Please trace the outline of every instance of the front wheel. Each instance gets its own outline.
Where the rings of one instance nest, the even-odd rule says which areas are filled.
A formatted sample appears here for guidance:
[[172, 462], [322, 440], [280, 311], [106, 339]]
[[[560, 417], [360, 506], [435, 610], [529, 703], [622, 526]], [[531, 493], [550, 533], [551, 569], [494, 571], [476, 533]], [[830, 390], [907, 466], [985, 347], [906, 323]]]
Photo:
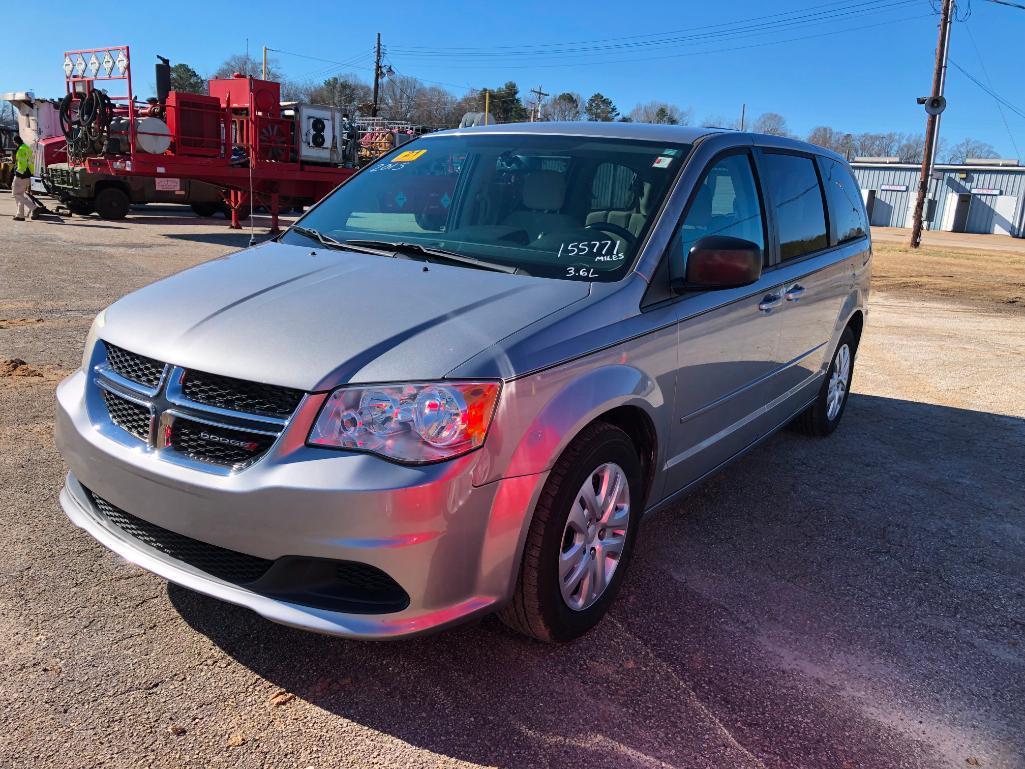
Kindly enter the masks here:
[[848, 326], [842, 334], [819, 392], [814, 402], [791, 422], [790, 427], [798, 432], [813, 436], [823, 437], [832, 433], [838, 425], [847, 405], [853, 373], [856, 342], [852, 331]]
[[632, 553], [643, 494], [640, 464], [634, 445], [627, 434], [611, 424], [597, 422], [582, 432], [564, 452], [552, 470], [537, 504], [527, 537], [519, 575], [511, 603], [498, 612], [500, 619], [512, 629], [543, 641], [562, 642], [578, 638], [598, 623], [608, 610], [623, 579]]
[[94, 200], [94, 209], [104, 220], [119, 220], [125, 218], [128, 212], [130, 201], [128, 195], [118, 187], [105, 187], [98, 192]]

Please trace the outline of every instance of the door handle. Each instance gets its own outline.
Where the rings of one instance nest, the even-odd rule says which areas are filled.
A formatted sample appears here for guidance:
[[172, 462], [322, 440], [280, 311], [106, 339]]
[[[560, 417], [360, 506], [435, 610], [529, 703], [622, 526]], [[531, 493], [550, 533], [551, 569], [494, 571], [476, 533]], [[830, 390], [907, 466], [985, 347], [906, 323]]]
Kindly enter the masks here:
[[786, 291], [785, 296], [786, 301], [791, 302], [796, 302], [802, 297], [805, 291], [805, 288], [799, 284], [795, 284]]
[[781, 304], [782, 298], [781, 294], [777, 293], [778, 294], [771, 294], [764, 296], [758, 306], [759, 310], [765, 313], [769, 313], [774, 308]]

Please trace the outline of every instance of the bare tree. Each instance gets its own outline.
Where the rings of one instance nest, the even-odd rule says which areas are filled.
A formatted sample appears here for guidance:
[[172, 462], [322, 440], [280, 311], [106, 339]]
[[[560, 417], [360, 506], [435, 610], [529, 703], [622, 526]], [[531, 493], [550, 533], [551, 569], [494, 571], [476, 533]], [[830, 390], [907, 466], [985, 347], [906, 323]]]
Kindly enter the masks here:
[[993, 158], [997, 156], [997, 150], [991, 145], [982, 141], [967, 137], [952, 146], [946, 154], [946, 161], [950, 163], [963, 163], [970, 158]]
[[900, 161], [906, 163], [919, 163], [923, 160], [924, 147], [925, 143], [924, 136], [920, 134], [907, 134], [902, 137], [896, 149], [896, 154]]
[[563, 92], [545, 102], [542, 108], [542, 115], [545, 120], [560, 121], [575, 121], [580, 119], [582, 99], [579, 93]]
[[808, 142], [831, 150], [843, 154], [846, 152], [847, 145], [850, 135], [832, 127], [824, 126], [816, 126], [808, 135], [807, 140]]
[[[213, 74], [212, 78], [230, 78], [235, 73], [257, 78], [262, 77], [262, 61], [259, 61], [245, 53], [236, 53], [226, 58]], [[267, 80], [280, 80], [281, 76], [275, 60], [269, 58]]]
[[791, 136], [785, 118], [778, 113], [768, 112], [759, 116], [753, 123], [752, 128], [753, 132], [779, 136]]
[[372, 91], [371, 86], [352, 75], [328, 77], [311, 95], [311, 101], [335, 107], [352, 116], [361, 111], [361, 106], [370, 103], [372, 99]]
[[739, 122], [735, 119], [731, 119], [727, 118], [721, 114], [706, 115], [701, 122], [702, 127], [707, 127], [733, 129], [739, 129]]
[[320, 87], [311, 82], [301, 82], [286, 80], [281, 81], [281, 97], [283, 101], [293, 101], [309, 103], [317, 101], [314, 97], [318, 92]]
[[692, 118], [691, 109], [682, 109], [675, 105], [669, 103], [655, 100], [644, 104], [639, 104], [628, 114], [633, 122], [664, 124], [688, 124]]

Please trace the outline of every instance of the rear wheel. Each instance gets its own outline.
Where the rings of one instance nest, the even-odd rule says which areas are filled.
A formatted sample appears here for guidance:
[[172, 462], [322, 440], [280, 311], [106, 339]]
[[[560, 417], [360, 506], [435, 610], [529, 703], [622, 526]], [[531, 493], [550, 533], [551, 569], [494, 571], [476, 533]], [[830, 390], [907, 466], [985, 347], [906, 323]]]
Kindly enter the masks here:
[[123, 219], [128, 213], [130, 201], [128, 195], [118, 187], [105, 187], [96, 194], [93, 204], [95, 209], [102, 219], [113, 220]]
[[559, 458], [545, 485], [530, 526], [513, 600], [499, 612], [500, 619], [512, 629], [543, 641], [564, 642], [581, 636], [600, 621], [613, 601], [626, 571], [635, 539], [642, 494], [640, 462], [628, 434], [613, 425], [597, 421], [580, 434]]
[[838, 425], [847, 405], [853, 373], [854, 357], [856, 342], [852, 331], [849, 327], [844, 330], [834, 354], [829, 368], [815, 401], [791, 422], [790, 427], [796, 431], [809, 435], [823, 437], [832, 433]]
[[204, 218], [213, 216], [222, 210], [222, 206], [220, 203], [212, 202], [200, 202], [196, 203], [192, 203], [190, 207], [196, 215]]

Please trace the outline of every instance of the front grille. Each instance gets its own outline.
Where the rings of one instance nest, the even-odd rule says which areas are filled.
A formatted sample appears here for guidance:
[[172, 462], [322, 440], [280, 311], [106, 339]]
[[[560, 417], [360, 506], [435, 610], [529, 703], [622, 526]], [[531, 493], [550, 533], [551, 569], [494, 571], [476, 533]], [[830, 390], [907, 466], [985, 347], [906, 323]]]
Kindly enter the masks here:
[[312, 557], [288, 556], [271, 560], [245, 554], [193, 539], [131, 515], [86, 488], [86, 494], [96, 507], [100, 519], [124, 535], [168, 557], [226, 582], [242, 586], [255, 593], [276, 599], [327, 610], [363, 614], [377, 614], [401, 611], [409, 605], [409, 595], [388, 574], [369, 564]]
[[177, 417], [172, 424], [169, 444], [172, 449], [195, 460], [225, 466], [235, 470], [240, 469], [255, 461], [271, 446], [277, 436], [211, 426]]
[[225, 581], [237, 584], [244, 584], [258, 581], [270, 568], [274, 562], [205, 543], [168, 530], [131, 515], [91, 492], [87, 492], [104, 518], [109, 523], [143, 544], [171, 558], [185, 563]]
[[185, 397], [195, 402], [220, 408], [266, 416], [285, 418], [291, 416], [305, 393], [300, 390], [248, 381], [197, 371], [188, 371], [182, 382], [182, 392]]
[[107, 362], [110, 368], [122, 377], [154, 389], [159, 386], [164, 370], [165, 364], [153, 359], [130, 352], [107, 342], [104, 342], [107, 354]]
[[151, 413], [148, 408], [119, 396], [106, 390], [102, 390], [102, 395], [112, 422], [126, 431], [144, 441], [148, 441], [150, 436]]

